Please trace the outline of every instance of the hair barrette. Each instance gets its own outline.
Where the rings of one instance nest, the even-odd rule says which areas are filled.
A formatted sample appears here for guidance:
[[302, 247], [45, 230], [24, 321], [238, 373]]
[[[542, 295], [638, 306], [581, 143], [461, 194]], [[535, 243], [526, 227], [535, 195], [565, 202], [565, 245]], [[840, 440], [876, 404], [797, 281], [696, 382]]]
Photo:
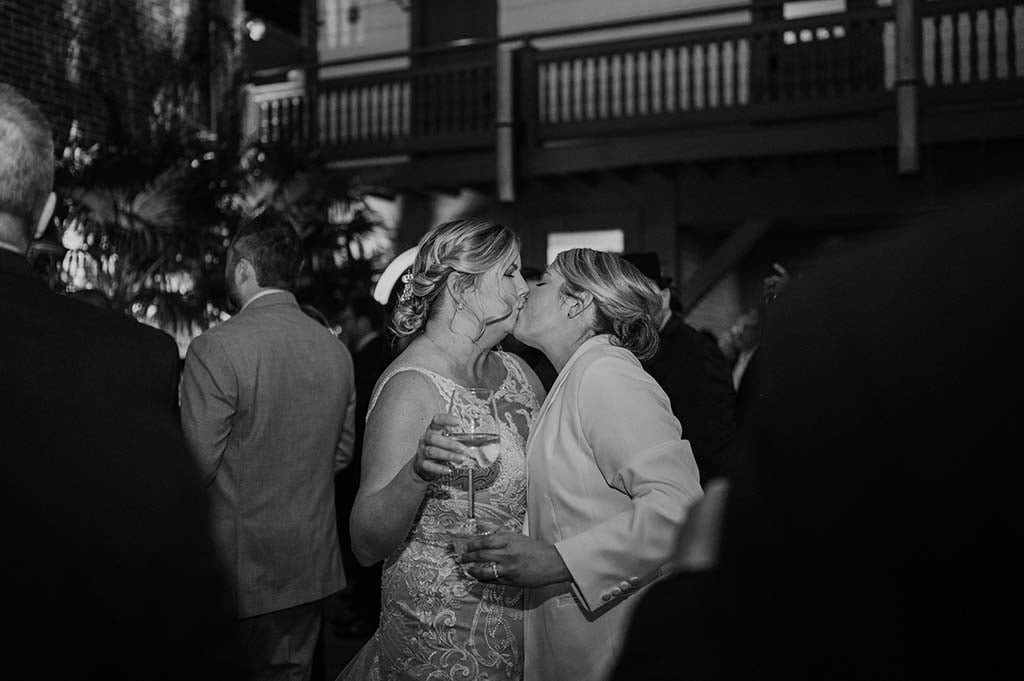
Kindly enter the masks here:
[[401, 280], [403, 283], [403, 288], [399, 296], [399, 303], [406, 303], [412, 296], [412, 276], [410, 272], [406, 272], [401, 276]]

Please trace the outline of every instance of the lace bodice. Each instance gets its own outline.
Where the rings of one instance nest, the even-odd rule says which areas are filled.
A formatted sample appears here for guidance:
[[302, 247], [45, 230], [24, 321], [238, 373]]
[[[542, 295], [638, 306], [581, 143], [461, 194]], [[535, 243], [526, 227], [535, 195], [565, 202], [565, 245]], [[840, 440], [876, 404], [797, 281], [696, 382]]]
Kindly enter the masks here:
[[[479, 518], [507, 523], [510, 530], [520, 531], [525, 513], [526, 485], [525, 446], [532, 420], [540, 405], [519, 363], [507, 353], [497, 351], [507, 375], [494, 395], [500, 423], [500, 455], [494, 464], [475, 474], [475, 507]], [[447, 532], [453, 524], [465, 519], [468, 509], [468, 477], [466, 472], [458, 471], [433, 481], [429, 487], [406, 542], [397, 549], [399, 553], [413, 537], [432, 544], [437, 538], [447, 542]], [[370, 401], [368, 416], [372, 413], [380, 393], [387, 381], [403, 371], [414, 371], [429, 378], [438, 392], [439, 409], [453, 403], [458, 412], [466, 408], [473, 397], [466, 389], [448, 378], [430, 370], [412, 366], [399, 366], [388, 371], [378, 383]]]

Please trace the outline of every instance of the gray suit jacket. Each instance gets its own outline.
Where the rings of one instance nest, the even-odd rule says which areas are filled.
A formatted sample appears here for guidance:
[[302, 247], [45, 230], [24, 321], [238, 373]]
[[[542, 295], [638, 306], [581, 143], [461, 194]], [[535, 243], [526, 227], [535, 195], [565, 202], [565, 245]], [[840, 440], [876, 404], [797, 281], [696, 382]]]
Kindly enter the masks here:
[[317, 600], [341, 589], [346, 584], [339, 552], [334, 505], [334, 473], [350, 455], [354, 434], [355, 394], [351, 356], [341, 341], [301, 311], [293, 295], [281, 290], [254, 300], [235, 316], [194, 339], [188, 348], [181, 388], [182, 427], [210, 494], [214, 536], [233, 582], [239, 617], [249, 617]]

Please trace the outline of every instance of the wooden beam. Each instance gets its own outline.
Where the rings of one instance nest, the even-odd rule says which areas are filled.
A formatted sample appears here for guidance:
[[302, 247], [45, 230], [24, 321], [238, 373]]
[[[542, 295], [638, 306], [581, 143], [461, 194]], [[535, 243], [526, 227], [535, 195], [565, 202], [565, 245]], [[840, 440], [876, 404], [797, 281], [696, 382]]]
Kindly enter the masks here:
[[770, 228], [773, 220], [765, 218], [754, 218], [745, 221], [731, 233], [710, 258], [692, 275], [680, 284], [680, 297], [684, 314], [694, 307], [700, 300], [735, 264], [738, 260], [748, 253]]
[[[920, 29], [920, 21], [918, 15], [917, 0], [897, 0], [895, 9], [896, 17], [895, 25], [896, 39], [896, 80], [898, 139], [898, 167], [901, 174], [917, 173], [920, 165], [919, 155], [918, 108], [919, 69], [920, 53], [918, 36]], [[991, 15], [994, 22], [995, 16], [994, 10]], [[991, 45], [988, 49], [993, 50], [995, 46]]]

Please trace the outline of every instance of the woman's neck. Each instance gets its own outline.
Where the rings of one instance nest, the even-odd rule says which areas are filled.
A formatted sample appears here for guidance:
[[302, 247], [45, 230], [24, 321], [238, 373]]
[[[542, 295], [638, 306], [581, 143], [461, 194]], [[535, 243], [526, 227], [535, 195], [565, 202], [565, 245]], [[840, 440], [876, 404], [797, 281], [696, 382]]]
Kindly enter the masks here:
[[438, 357], [441, 362], [449, 368], [448, 374], [468, 385], [485, 385], [485, 370], [489, 347], [478, 340], [475, 342], [467, 336], [453, 332], [446, 328], [440, 328], [435, 324], [428, 323], [423, 335], [428, 344]]
[[588, 340], [596, 335], [592, 332], [580, 336], [574, 340], [567, 342], [557, 342], [552, 344], [550, 348], [540, 347], [541, 350], [549, 360], [556, 371], [560, 372], [568, 362], [575, 352]]

